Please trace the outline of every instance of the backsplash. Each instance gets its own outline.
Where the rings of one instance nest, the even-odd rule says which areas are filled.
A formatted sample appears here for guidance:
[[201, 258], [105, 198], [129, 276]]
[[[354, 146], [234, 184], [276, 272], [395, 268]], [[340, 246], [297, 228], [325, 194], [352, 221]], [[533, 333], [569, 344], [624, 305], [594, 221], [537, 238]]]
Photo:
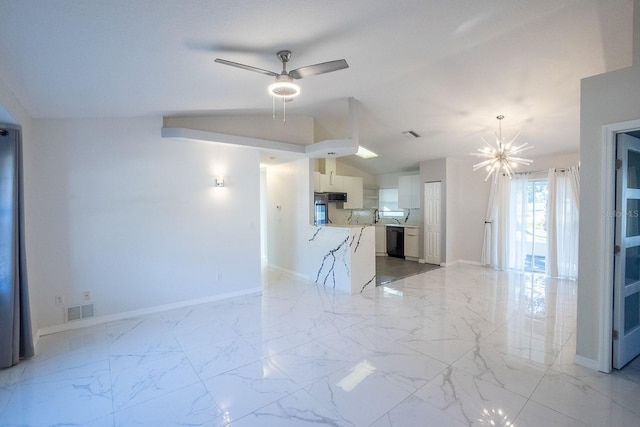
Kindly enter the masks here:
[[329, 218], [332, 225], [364, 225], [387, 224], [392, 224], [396, 223], [421, 226], [422, 224], [422, 217], [419, 209], [404, 209], [405, 214], [403, 218], [394, 219], [388, 218], [377, 218], [377, 209], [337, 209], [334, 204], [329, 204]]

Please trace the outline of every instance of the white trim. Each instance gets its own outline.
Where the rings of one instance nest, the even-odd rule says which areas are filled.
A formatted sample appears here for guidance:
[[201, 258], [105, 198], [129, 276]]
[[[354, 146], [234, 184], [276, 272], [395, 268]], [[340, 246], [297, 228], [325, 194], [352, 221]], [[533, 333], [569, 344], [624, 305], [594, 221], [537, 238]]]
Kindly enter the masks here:
[[268, 264], [268, 268], [272, 269], [277, 270], [283, 273], [288, 274], [297, 278], [298, 278], [315, 283], [310, 277], [301, 273], [291, 270], [272, 264]]
[[599, 362], [596, 360], [587, 358], [582, 356], [576, 355], [574, 358], [574, 363], [581, 366], [588, 368], [592, 370], [598, 370]]
[[459, 264], [471, 265], [478, 266], [482, 266], [481, 262], [468, 260], [459, 259], [451, 262], [441, 263], [440, 262], [440, 266], [446, 267], [450, 267]]
[[262, 294], [262, 288], [258, 287], [218, 295], [168, 304], [136, 310], [97, 317], [41, 328], [37, 332], [37, 337], [39, 337], [60, 332], [98, 325], [110, 322], [162, 312], [175, 309], [228, 299], [240, 296], [257, 295]]
[[[613, 298], [613, 289], [611, 285], [613, 277], [613, 255], [615, 235], [615, 226], [614, 217], [606, 214], [603, 241], [604, 257], [601, 279], [599, 316], [600, 322], [598, 330], [598, 359], [593, 369], [606, 373], [611, 372], [612, 360], [612, 352], [611, 348], [612, 338]], [[605, 210], [615, 211], [615, 146], [617, 133], [621, 133], [640, 129], [640, 119], [602, 126], [602, 139], [604, 146], [604, 154], [602, 158], [602, 165], [603, 201]], [[578, 358], [585, 361], [593, 360], [576, 355], [576, 363], [589, 367], [588, 365], [578, 362]]]

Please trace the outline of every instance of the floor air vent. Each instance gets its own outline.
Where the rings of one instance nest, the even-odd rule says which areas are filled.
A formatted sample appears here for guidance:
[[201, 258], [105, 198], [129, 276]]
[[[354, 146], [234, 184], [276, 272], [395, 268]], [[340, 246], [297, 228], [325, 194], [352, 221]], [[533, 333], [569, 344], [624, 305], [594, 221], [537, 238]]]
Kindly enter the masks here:
[[75, 306], [66, 308], [66, 321], [74, 321], [86, 318], [93, 317], [94, 315], [94, 304], [85, 304], [87, 305]]

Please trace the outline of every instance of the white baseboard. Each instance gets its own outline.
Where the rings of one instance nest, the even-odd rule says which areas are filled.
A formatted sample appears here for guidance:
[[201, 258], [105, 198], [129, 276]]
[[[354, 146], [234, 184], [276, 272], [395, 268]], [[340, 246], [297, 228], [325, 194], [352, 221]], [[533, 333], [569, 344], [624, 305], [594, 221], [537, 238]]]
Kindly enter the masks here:
[[308, 276], [298, 272], [281, 267], [276, 265], [270, 264], [268, 264], [268, 268], [270, 268], [281, 272], [290, 275], [294, 277], [313, 282], [313, 279], [312, 279]]
[[590, 359], [579, 355], [575, 355], [574, 359], [574, 363], [581, 366], [597, 371], [598, 369], [598, 361], [594, 359]]
[[36, 336], [34, 340], [37, 344], [39, 337], [55, 333], [77, 329], [135, 317], [147, 315], [170, 310], [180, 308], [228, 299], [240, 296], [257, 295], [262, 294], [262, 288], [258, 287], [238, 291], [225, 293], [207, 297], [189, 300], [131, 311], [96, 317], [50, 326], [38, 329]]
[[450, 267], [459, 264], [482, 266], [481, 262], [468, 260], [462, 260], [460, 259], [455, 261], [444, 263], [439, 264], [444, 267]]

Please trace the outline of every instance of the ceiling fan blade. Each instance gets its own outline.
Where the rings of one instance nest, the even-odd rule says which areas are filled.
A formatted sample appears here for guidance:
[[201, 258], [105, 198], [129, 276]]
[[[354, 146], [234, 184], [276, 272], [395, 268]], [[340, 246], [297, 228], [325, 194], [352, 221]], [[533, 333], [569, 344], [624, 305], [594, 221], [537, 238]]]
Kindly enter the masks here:
[[295, 79], [299, 79], [310, 76], [341, 70], [349, 67], [345, 59], [341, 59], [317, 64], [303, 67], [293, 70], [288, 73], [291, 77]]
[[279, 75], [279, 73], [274, 72], [251, 66], [230, 61], [218, 58], [215, 61], [215, 62], [243, 69], [250, 71], [256, 72], [274, 77]]

